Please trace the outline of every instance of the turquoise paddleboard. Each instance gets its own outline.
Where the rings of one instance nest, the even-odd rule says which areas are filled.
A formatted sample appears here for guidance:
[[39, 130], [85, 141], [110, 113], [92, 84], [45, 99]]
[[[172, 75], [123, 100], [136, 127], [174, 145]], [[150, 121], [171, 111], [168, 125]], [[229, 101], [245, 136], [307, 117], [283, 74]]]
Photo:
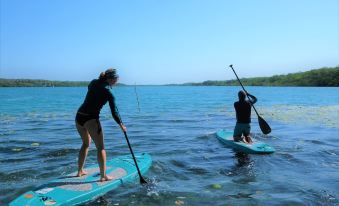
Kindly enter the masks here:
[[218, 139], [226, 145], [232, 148], [237, 151], [246, 153], [251, 154], [266, 154], [275, 152], [275, 149], [267, 144], [259, 141], [253, 138], [252, 139], [253, 143], [252, 144], [248, 144], [241, 142], [235, 142], [233, 139], [233, 131], [219, 130], [216, 135]]
[[[14, 200], [8, 205], [13, 206], [43, 206], [47, 205], [60, 206], [66, 206], [79, 204], [96, 198], [103, 195], [109, 191], [114, 189], [126, 182], [138, 181], [139, 177], [133, 159], [131, 155], [127, 155], [123, 156], [120, 156], [109, 161], [107, 161], [107, 169], [106, 171], [108, 175], [114, 178], [114, 179], [110, 181], [100, 182], [100, 172], [97, 164], [84, 168], [88, 173], [87, 175], [80, 177], [75, 177], [76, 172], [58, 178], [43, 185], [32, 191], [28, 191]], [[137, 160], [139, 168], [142, 174], [146, 173], [152, 164], [152, 160], [149, 154], [142, 153], [135, 156]]]

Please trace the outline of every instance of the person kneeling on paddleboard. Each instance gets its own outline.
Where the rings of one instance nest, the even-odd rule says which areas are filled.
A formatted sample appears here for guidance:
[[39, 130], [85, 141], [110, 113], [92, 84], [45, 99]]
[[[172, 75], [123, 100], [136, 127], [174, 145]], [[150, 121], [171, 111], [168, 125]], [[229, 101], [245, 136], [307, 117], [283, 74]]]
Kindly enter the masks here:
[[239, 101], [238, 101], [234, 103], [234, 107], [236, 112], [236, 116], [237, 120], [233, 135], [234, 141], [241, 141], [245, 143], [252, 143], [252, 141], [250, 137], [250, 132], [251, 126], [250, 128], [251, 118], [251, 104], [255, 104], [257, 102], [257, 98], [254, 96], [248, 93], [247, 94], [250, 100], [246, 100], [246, 92], [242, 90], [238, 92], [238, 95]]
[[79, 152], [78, 165], [78, 171], [77, 176], [79, 177], [88, 174], [84, 169], [84, 165], [88, 150], [92, 138], [97, 149], [97, 157], [100, 169], [100, 174], [101, 176], [100, 181], [107, 181], [113, 178], [107, 175], [106, 174], [106, 154], [104, 146], [104, 140], [102, 128], [100, 123], [99, 118], [100, 111], [105, 104], [109, 102], [110, 109], [113, 117], [116, 122], [124, 132], [128, 129], [123, 125], [115, 105], [115, 99], [109, 88], [116, 84], [119, 77], [115, 69], [109, 69], [100, 74], [99, 78], [92, 80], [88, 86], [88, 89], [86, 97], [83, 103], [78, 110], [75, 119], [77, 131], [78, 131], [82, 139], [82, 144], [81, 148]]

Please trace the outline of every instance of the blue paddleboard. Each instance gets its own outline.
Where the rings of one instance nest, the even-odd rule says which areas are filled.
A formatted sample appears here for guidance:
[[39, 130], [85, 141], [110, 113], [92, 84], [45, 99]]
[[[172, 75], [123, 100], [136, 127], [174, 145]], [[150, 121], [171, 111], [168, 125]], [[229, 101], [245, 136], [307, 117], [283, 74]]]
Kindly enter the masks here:
[[259, 141], [253, 138], [252, 139], [253, 143], [252, 144], [248, 144], [241, 142], [235, 142], [233, 139], [233, 132], [231, 131], [221, 130], [216, 133], [217, 138], [222, 142], [229, 147], [230, 147], [237, 151], [246, 153], [251, 154], [266, 154], [275, 152], [275, 149], [267, 144]]
[[[110, 181], [100, 182], [100, 174], [98, 165], [93, 165], [84, 169], [89, 173], [81, 177], [76, 177], [76, 172], [58, 178], [43, 185], [32, 191], [28, 191], [17, 198], [10, 203], [9, 206], [43, 206], [50, 205], [57, 206], [76, 205], [96, 198], [103, 195], [109, 191], [115, 189], [123, 183], [128, 182], [138, 181], [139, 177], [133, 159], [131, 155], [126, 155], [124, 156], [120, 156], [111, 160], [106, 163], [107, 168], [106, 173], [114, 179]], [[150, 155], [145, 153], [135, 155], [141, 174], [146, 173], [152, 164], [152, 160]]]

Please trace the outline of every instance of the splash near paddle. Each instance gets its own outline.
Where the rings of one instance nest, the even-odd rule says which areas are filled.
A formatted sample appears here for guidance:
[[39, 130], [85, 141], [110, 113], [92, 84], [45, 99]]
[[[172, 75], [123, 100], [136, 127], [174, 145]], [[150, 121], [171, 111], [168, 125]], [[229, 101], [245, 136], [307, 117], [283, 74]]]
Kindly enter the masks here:
[[235, 142], [233, 139], [233, 132], [231, 131], [221, 130], [216, 133], [217, 138], [226, 145], [231, 148], [237, 151], [242, 152], [249, 154], [267, 154], [275, 152], [275, 149], [267, 144], [259, 141], [253, 138], [252, 139], [253, 143], [252, 144], [248, 144], [241, 142]]
[[[134, 161], [130, 155], [123, 156], [120, 156], [111, 160], [106, 162], [107, 171], [106, 173], [114, 179], [110, 181], [100, 182], [100, 173], [98, 165], [93, 165], [84, 169], [89, 173], [81, 177], [76, 177], [76, 172], [60, 177], [45, 184], [32, 191], [29, 191], [23, 194], [14, 200], [8, 205], [13, 206], [44, 206], [49, 205], [58, 206], [75, 205], [89, 201], [101, 196], [127, 182], [133, 182], [138, 181], [139, 177]], [[147, 172], [152, 164], [152, 160], [150, 155], [145, 153], [135, 155], [141, 173], [143, 174]]]

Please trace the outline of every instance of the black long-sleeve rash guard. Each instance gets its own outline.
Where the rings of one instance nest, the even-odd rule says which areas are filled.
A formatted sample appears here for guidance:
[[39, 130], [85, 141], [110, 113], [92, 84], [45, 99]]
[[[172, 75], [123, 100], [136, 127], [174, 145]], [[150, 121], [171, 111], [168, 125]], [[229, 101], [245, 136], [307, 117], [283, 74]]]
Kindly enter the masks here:
[[247, 95], [251, 98], [248, 99], [250, 100], [238, 101], [234, 103], [234, 107], [236, 111], [237, 124], [238, 123], [250, 123], [251, 121], [251, 104], [255, 104], [257, 102], [257, 98], [254, 96], [250, 94]]
[[104, 80], [98, 79], [93, 79], [88, 86], [88, 91], [85, 99], [83, 103], [80, 107], [78, 111], [79, 112], [87, 114], [92, 115], [97, 118], [99, 118], [99, 115], [102, 108], [108, 101], [109, 103], [110, 108], [112, 115], [112, 116], [117, 123], [120, 124], [121, 120], [118, 114], [115, 103], [115, 99], [108, 87], [108, 83]]

